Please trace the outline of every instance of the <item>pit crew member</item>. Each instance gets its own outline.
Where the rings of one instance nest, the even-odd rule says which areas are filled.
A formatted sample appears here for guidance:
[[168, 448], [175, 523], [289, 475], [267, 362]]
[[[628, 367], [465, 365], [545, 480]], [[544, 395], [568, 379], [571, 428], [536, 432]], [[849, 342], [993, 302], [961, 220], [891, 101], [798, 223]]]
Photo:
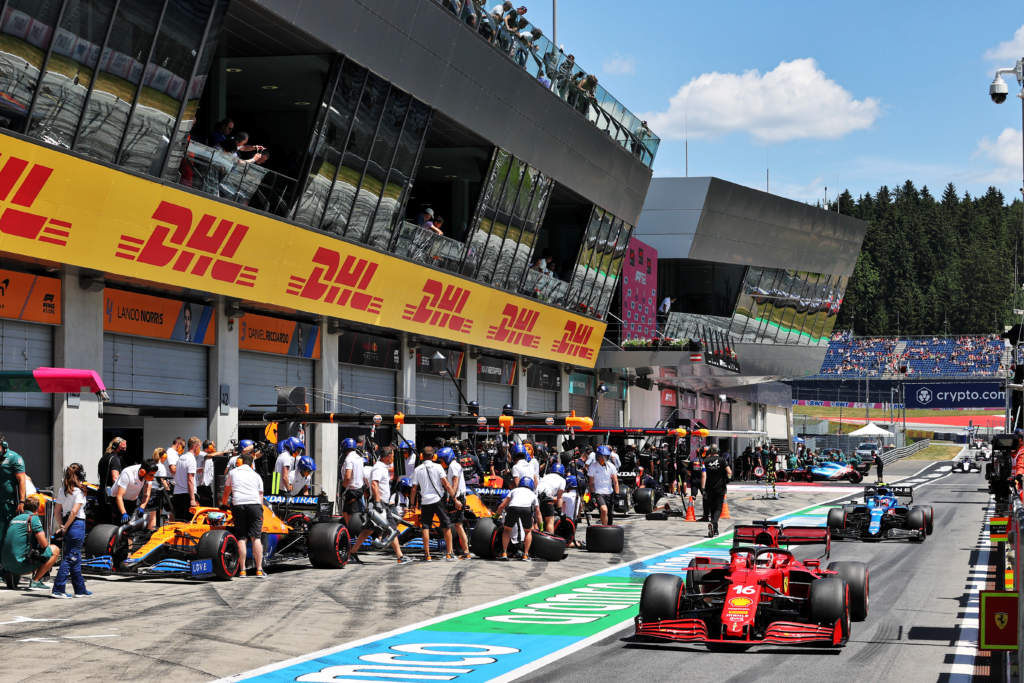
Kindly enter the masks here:
[[113, 487], [113, 523], [122, 525], [127, 524], [132, 513], [138, 508], [146, 509], [151, 493], [151, 483], [154, 479], [157, 468], [156, 462], [152, 459], [148, 459], [140, 464], [127, 467], [123, 469]]
[[[444, 500], [446, 494], [455, 499], [455, 492], [445, 475], [443, 468], [435, 462], [436, 458], [433, 448], [428, 446], [423, 449], [422, 461], [414, 472], [411, 499], [415, 501], [417, 492], [420, 494], [421, 524], [424, 552], [424, 561], [431, 561], [429, 542], [429, 530], [435, 516], [442, 530], [446, 546], [446, 561], [456, 561], [452, 552], [452, 541], [451, 522], [447, 513], [447, 506]], [[454, 505], [459, 511], [463, 505], [456, 499]]]
[[508, 561], [507, 549], [514, 529], [517, 523], [521, 523], [524, 535], [524, 548], [523, 561], [531, 561], [529, 552], [532, 541], [532, 531], [535, 517], [538, 526], [543, 525], [543, 519], [537, 496], [534, 491], [535, 485], [532, 479], [525, 476], [514, 489], [503, 499], [496, 512], [499, 514], [506, 511], [502, 536], [502, 552], [498, 559]]
[[587, 471], [590, 492], [599, 508], [602, 526], [609, 524], [612, 516], [613, 504], [612, 494], [619, 494], [619, 484], [615, 467], [608, 459], [610, 451], [609, 446], [601, 445], [596, 450], [594, 462], [588, 466]]
[[565, 468], [559, 462], [551, 465], [549, 473], [541, 478], [537, 493], [544, 523], [543, 527], [547, 533], [553, 533], [555, 528], [558, 514], [562, 506], [562, 498], [566, 491]]
[[[371, 503], [376, 511], [387, 520], [388, 517], [388, 502], [391, 498], [391, 490], [390, 485], [395, 453], [395, 448], [390, 445], [382, 447], [380, 459], [373, 466], [371, 470], [370, 485]], [[412, 563], [413, 559], [403, 554], [396, 533], [393, 533], [390, 543], [391, 547], [394, 551], [398, 564]]]
[[225, 478], [224, 488], [220, 508], [227, 511], [229, 502], [233, 521], [233, 532], [237, 540], [239, 557], [240, 577], [246, 577], [247, 540], [251, 540], [256, 577], [265, 578], [262, 566], [263, 550], [261, 541], [264, 497], [263, 480], [252, 468], [253, 457], [247, 453], [237, 457], [243, 462], [229, 472]]

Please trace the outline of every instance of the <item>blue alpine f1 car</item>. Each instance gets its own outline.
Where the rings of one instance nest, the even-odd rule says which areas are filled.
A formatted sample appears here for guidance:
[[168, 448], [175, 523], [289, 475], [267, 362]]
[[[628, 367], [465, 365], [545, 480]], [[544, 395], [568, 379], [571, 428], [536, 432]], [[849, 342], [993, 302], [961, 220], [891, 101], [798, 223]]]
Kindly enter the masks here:
[[863, 473], [849, 463], [825, 461], [806, 467], [778, 472], [778, 480], [783, 481], [848, 481], [856, 484], [863, 480]]
[[863, 502], [856, 501], [828, 510], [827, 525], [834, 539], [857, 539], [867, 541], [877, 541], [891, 539], [907, 539], [913, 542], [923, 542], [933, 530], [934, 512], [931, 506], [913, 506], [913, 488], [909, 486], [866, 486]]

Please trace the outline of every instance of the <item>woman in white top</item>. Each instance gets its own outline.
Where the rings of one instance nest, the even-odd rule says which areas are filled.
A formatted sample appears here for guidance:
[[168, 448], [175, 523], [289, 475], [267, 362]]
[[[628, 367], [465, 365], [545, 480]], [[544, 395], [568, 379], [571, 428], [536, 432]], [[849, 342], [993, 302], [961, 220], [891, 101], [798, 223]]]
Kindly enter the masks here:
[[64, 537], [60, 566], [52, 588], [51, 597], [65, 599], [73, 597], [65, 592], [67, 580], [70, 575], [74, 591], [74, 597], [86, 597], [93, 594], [86, 589], [81, 567], [81, 558], [85, 535], [86, 478], [84, 468], [80, 463], [72, 463], [65, 471], [62, 485], [57, 490], [54, 498], [55, 508], [55, 519], [62, 520], [56, 534]]

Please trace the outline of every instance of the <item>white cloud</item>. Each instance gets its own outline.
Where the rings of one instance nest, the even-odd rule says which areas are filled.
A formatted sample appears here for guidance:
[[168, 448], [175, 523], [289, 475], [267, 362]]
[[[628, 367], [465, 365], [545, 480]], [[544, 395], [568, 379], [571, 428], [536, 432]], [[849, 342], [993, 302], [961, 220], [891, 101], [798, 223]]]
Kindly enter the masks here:
[[1021, 177], [1022, 153], [1022, 145], [1024, 141], [1021, 131], [1011, 128], [1005, 128], [994, 141], [986, 137], [978, 142], [975, 156], [987, 160], [991, 166], [981, 177], [988, 182], [996, 184], [1015, 181]]
[[734, 132], [749, 132], [758, 142], [775, 143], [798, 139], [837, 139], [853, 131], [870, 127], [881, 114], [880, 102], [874, 98], [856, 99], [844, 88], [826, 76], [812, 58], [782, 62], [774, 69], [763, 74], [755, 69], [739, 74], [713, 72], [702, 74], [680, 88], [670, 100], [667, 111], [649, 113], [644, 116], [654, 131], [664, 139], [682, 139], [685, 133], [692, 138], [711, 138]]
[[636, 60], [632, 57], [619, 55], [617, 54], [603, 62], [602, 66], [604, 73], [612, 75], [631, 75], [635, 73], [636, 67]]
[[985, 59], [993, 61], [1006, 61], [1008, 66], [1024, 56], [1024, 24], [1015, 33], [1012, 39], [1000, 43], [996, 46], [986, 51], [984, 55]]

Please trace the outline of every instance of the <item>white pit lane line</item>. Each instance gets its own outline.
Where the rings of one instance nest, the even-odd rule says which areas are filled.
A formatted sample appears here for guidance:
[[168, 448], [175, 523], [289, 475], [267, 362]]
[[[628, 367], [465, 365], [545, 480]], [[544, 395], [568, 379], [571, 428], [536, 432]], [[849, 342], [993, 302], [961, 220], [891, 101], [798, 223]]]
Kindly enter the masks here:
[[[679, 551], [708, 540], [700, 539], [694, 542], [622, 563], [616, 567], [608, 567], [564, 579], [544, 586], [534, 587], [515, 595], [505, 596], [489, 603], [471, 606], [457, 612], [446, 614], [383, 633], [374, 633], [355, 640], [217, 679], [214, 683], [231, 683], [265, 674], [379, 640], [415, 630], [459, 616], [476, 612], [535, 593], [539, 593], [581, 579], [605, 573], [614, 569], [642, 563], [648, 559]], [[492, 679], [496, 681], [512, 681], [612, 636], [633, 626], [632, 620], [627, 620], [554, 652], [539, 658], [532, 662]], [[813, 507], [840, 502], [849, 498], [848, 494], [837, 496], [776, 515], [782, 518]], [[906, 485], [907, 479], [916, 477], [935, 464], [930, 462], [909, 477], [891, 482]], [[941, 480], [937, 478], [923, 483], [922, 486]]]

